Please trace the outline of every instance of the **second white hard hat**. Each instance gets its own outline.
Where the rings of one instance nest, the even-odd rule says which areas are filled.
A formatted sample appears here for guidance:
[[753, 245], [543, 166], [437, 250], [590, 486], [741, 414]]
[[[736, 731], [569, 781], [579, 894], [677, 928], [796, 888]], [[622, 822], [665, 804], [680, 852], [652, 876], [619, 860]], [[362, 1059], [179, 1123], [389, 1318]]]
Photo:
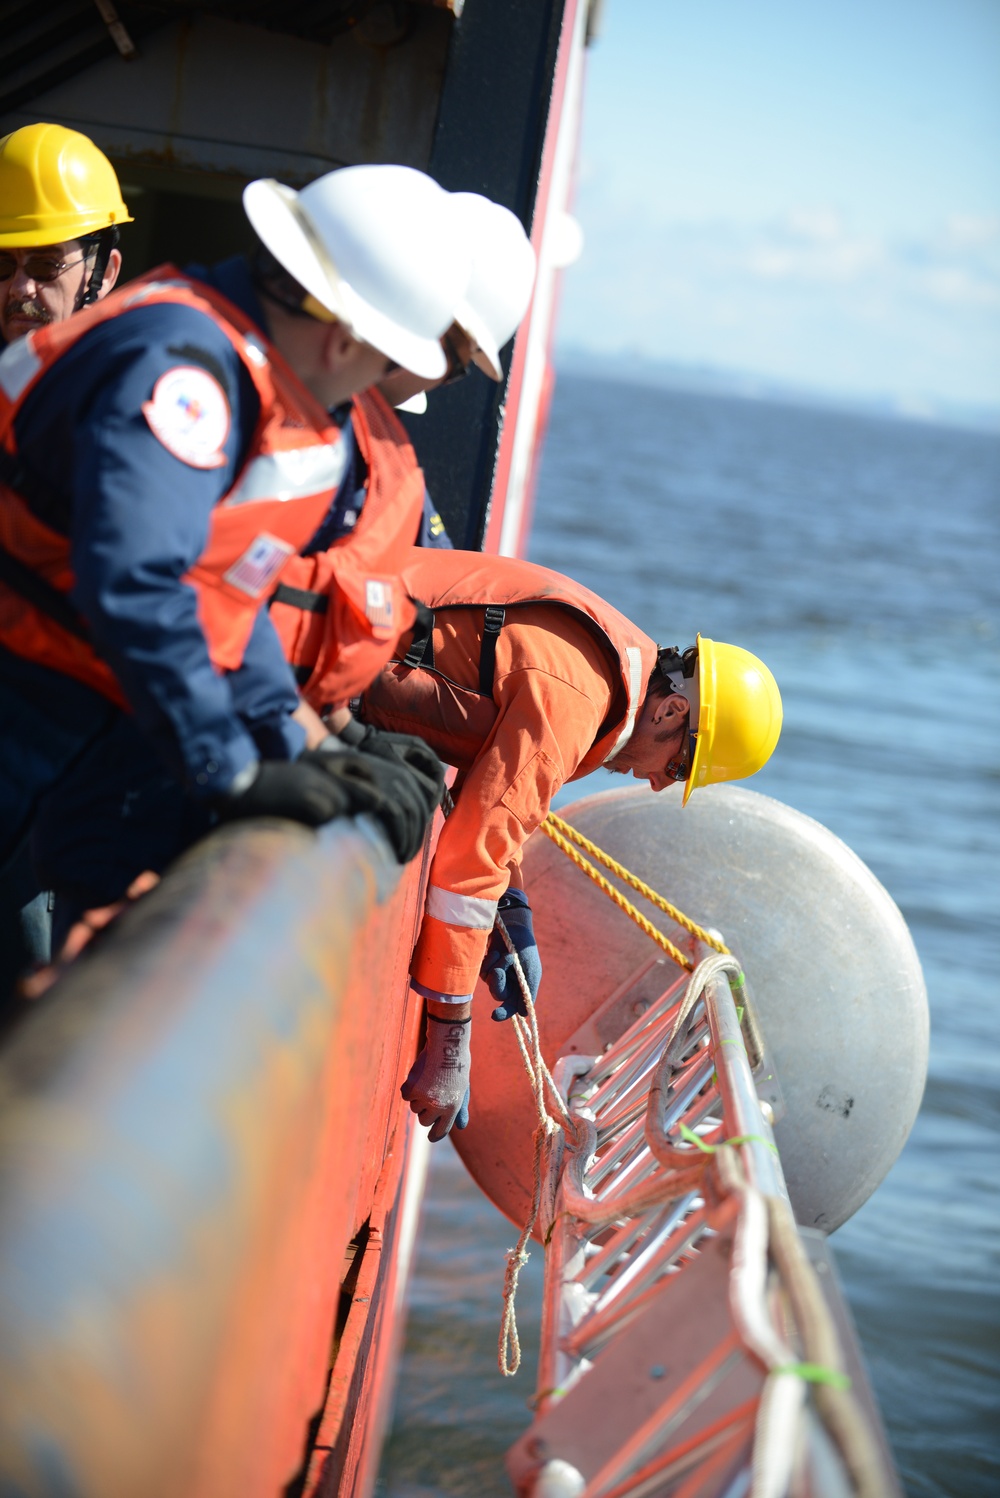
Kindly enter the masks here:
[[257, 235], [282, 266], [318, 302], [347, 324], [356, 336], [405, 369], [430, 380], [444, 375], [448, 363], [438, 340], [454, 319], [455, 304], [470, 280], [471, 262], [468, 231], [452, 197], [428, 176], [411, 168], [385, 164], [347, 167], [324, 175], [298, 192], [270, 178], [250, 182], [243, 194], [244, 208]]
[[529, 305], [534, 284], [536, 263], [534, 251], [520, 221], [511, 211], [476, 193], [453, 193], [451, 198], [461, 214], [472, 249], [472, 273], [454, 319], [479, 346], [473, 361], [494, 380], [501, 379], [500, 350], [514, 333]]

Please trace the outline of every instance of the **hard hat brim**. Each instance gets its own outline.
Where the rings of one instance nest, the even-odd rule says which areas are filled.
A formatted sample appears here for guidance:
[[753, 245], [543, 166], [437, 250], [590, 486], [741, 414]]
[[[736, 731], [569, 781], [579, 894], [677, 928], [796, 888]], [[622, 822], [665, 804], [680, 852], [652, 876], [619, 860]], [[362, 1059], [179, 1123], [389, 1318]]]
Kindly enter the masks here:
[[46, 249], [81, 239], [121, 224], [134, 222], [133, 216], [125, 214], [112, 219], [106, 213], [89, 218], [61, 221], [54, 219], [26, 229], [0, 232], [0, 249], [29, 248]]
[[502, 378], [502, 369], [499, 351], [493, 334], [484, 320], [464, 299], [456, 309], [454, 320], [458, 325], [478, 346], [473, 358], [476, 367], [494, 381], [499, 382]]
[[699, 632], [696, 637], [698, 655], [697, 673], [698, 695], [698, 712], [697, 735], [694, 754], [689, 769], [689, 774], [684, 786], [682, 805], [686, 805], [693, 791], [699, 784], [699, 777], [706, 750], [708, 722], [707, 702], [714, 701], [714, 642], [703, 638]]
[[356, 338], [371, 345], [402, 368], [427, 379], [439, 379], [447, 370], [447, 360], [437, 340], [416, 335], [381, 313], [358, 295], [339, 273], [293, 189], [272, 179], [258, 179], [245, 187], [242, 200], [249, 222], [264, 245], [289, 274], [326, 309], [350, 328]]
[[420, 391], [407, 399], [395, 405], [395, 410], [404, 412], [414, 415], [422, 415], [426, 413], [428, 402], [426, 392]]
[[448, 362], [439, 340], [414, 334], [380, 312], [359, 296], [345, 280], [341, 284], [346, 306], [346, 317], [356, 337], [374, 347], [403, 369], [428, 380], [437, 380], [447, 373]]
[[331, 260], [323, 256], [322, 249], [310, 235], [294, 190], [272, 179], [258, 179], [248, 184], [243, 193], [244, 210], [257, 236], [278, 262], [312, 296], [338, 318], [345, 315], [340, 278]]

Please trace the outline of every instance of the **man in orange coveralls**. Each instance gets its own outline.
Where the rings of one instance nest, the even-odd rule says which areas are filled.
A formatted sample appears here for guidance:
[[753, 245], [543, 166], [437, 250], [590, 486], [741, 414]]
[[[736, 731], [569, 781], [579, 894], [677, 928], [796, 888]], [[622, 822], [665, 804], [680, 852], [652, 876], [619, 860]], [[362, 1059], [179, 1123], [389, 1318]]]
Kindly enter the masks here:
[[659, 646], [597, 595], [557, 573], [519, 560], [471, 553], [414, 551], [401, 573], [408, 592], [427, 607], [360, 701], [359, 718], [372, 729], [417, 734], [458, 771], [454, 809], [444, 826], [432, 867], [425, 914], [411, 967], [414, 986], [427, 1002], [428, 1040], [403, 1086], [403, 1094], [435, 1141], [468, 1121], [471, 994], [481, 973], [499, 1004], [492, 1017], [499, 1021], [525, 1009], [511, 959], [493, 925], [499, 909], [535, 997], [542, 968], [519, 870], [523, 843], [545, 817], [561, 784], [603, 766], [648, 781], [654, 791], [685, 780], [685, 801], [695, 786], [753, 775], [768, 759], [778, 741], [782, 717], [779, 691], [767, 667], [744, 649], [703, 639], [682, 654]]

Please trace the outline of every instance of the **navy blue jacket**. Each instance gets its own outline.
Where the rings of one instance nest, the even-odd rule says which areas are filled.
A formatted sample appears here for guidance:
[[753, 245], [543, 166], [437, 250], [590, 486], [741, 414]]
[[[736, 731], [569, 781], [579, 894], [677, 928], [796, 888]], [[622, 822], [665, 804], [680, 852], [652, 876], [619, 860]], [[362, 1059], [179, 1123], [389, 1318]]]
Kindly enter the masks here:
[[[174, 774], [198, 794], [222, 793], [262, 753], [293, 758], [303, 748], [303, 732], [288, 718], [298, 701], [295, 683], [265, 612], [258, 616], [241, 670], [223, 676], [213, 667], [198, 617], [195, 591], [181, 579], [205, 549], [213, 509], [243, 466], [259, 414], [258, 395], [235, 349], [211, 318], [183, 305], [139, 305], [89, 331], [46, 373], [26, 399], [16, 421], [17, 447], [27, 475], [24, 498], [44, 522], [69, 536], [75, 579], [73, 601], [89, 623], [96, 646], [120, 680], [140, 728], [150, 737]], [[196, 468], [173, 455], [152, 432], [141, 409], [162, 374], [179, 365], [204, 366], [225, 391], [231, 418], [219, 468]]]
[[[17, 449], [29, 478], [24, 496], [39, 518], [70, 538], [75, 585], [72, 599], [90, 626], [95, 643], [123, 686], [139, 727], [148, 735], [173, 773], [197, 795], [219, 794], [257, 757], [295, 758], [304, 746], [304, 732], [289, 718], [298, 703], [297, 688], [266, 612], [258, 614], [242, 667], [222, 676], [214, 669], [197, 615], [195, 591], [181, 579], [205, 549], [213, 508], [232, 485], [245, 460], [260, 411], [256, 390], [233, 346], [212, 319], [190, 307], [141, 304], [88, 332], [50, 369], [26, 399], [16, 421]], [[152, 432], [141, 410], [161, 375], [179, 365], [201, 365], [223, 386], [231, 416], [221, 467], [194, 468], [171, 453]], [[340, 487], [307, 551], [322, 550], [353, 527], [364, 503], [367, 474], [345, 408], [338, 414], [349, 456]], [[264, 330], [267, 325], [245, 260], [238, 256], [211, 269], [191, 267], [190, 274], [212, 285]], [[450, 546], [426, 495], [420, 543]]]

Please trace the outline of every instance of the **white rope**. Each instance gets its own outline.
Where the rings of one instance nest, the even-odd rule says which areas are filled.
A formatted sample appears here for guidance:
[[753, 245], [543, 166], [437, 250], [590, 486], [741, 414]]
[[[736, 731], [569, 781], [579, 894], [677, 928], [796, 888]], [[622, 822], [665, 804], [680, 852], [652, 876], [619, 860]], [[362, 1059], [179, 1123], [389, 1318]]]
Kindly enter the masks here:
[[[494, 925], [512, 959], [512, 971], [516, 974], [525, 1005], [526, 1016], [512, 1015], [511, 1020], [535, 1102], [537, 1123], [534, 1133], [533, 1179], [531, 1206], [517, 1243], [507, 1251], [503, 1296], [503, 1310], [498, 1347], [498, 1366], [505, 1377], [513, 1376], [520, 1367], [521, 1351], [516, 1322], [515, 1303], [520, 1271], [531, 1257], [526, 1247], [538, 1217], [542, 1193], [544, 1156], [550, 1139], [560, 1130], [574, 1132], [570, 1114], [542, 1056], [534, 1003], [516, 948], [499, 913]], [[705, 959], [692, 974], [666, 1045], [666, 1051], [679, 1034], [708, 982], [721, 971], [739, 970], [735, 959], [727, 955]], [[558, 1119], [552, 1117], [546, 1105], [546, 1093], [553, 1104]]]
[[[515, 1304], [519, 1273], [530, 1257], [526, 1246], [536, 1222], [541, 1202], [544, 1156], [548, 1142], [561, 1128], [570, 1125], [570, 1114], [542, 1057], [535, 1009], [530, 990], [517, 951], [499, 914], [494, 924], [512, 960], [512, 970], [517, 975], [527, 1016], [511, 1015], [511, 1021], [534, 1097], [538, 1122], [534, 1134], [533, 1186], [530, 1210], [516, 1245], [507, 1251], [503, 1296], [503, 1310], [498, 1347], [498, 1365], [504, 1377], [511, 1377], [518, 1371], [521, 1360], [521, 1350], [516, 1322]], [[551, 1116], [546, 1105], [546, 1092], [555, 1105], [558, 1121]]]

